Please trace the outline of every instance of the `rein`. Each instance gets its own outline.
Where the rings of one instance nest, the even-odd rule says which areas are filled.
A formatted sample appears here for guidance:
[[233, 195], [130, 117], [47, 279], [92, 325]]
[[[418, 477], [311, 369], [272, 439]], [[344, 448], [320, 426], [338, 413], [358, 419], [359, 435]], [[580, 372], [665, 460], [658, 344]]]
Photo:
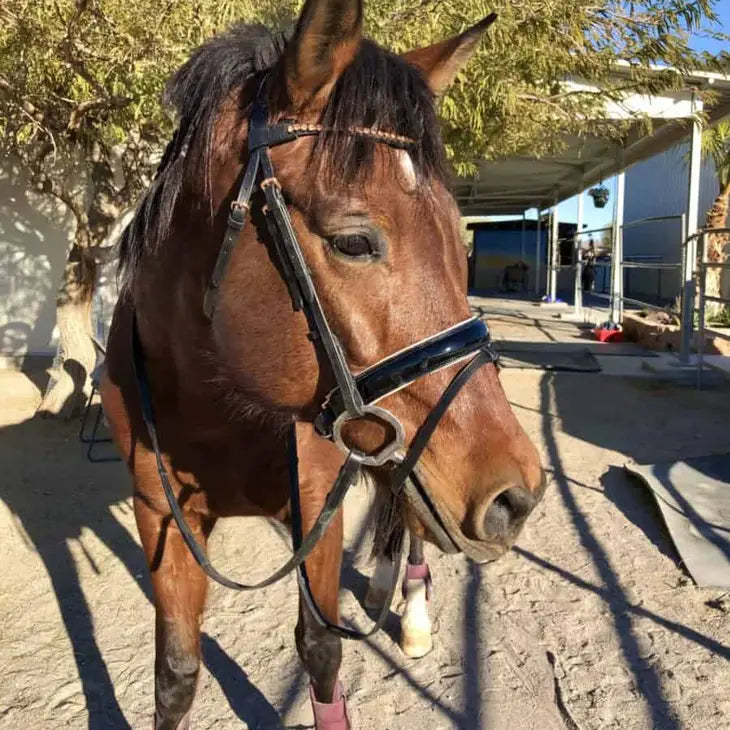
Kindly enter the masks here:
[[[372, 628], [365, 633], [329, 622], [321, 613], [310, 590], [304, 562], [324, 534], [363, 467], [380, 467], [391, 463], [390, 487], [396, 499], [407, 501], [442, 548], [448, 552], [462, 551], [477, 561], [489, 555], [480, 544], [465, 537], [452, 517], [439, 513], [439, 508], [417, 476], [417, 463], [441, 419], [458, 392], [483, 365], [497, 360], [486, 324], [474, 317], [417, 343], [355, 375], [348, 366], [342, 346], [328, 323], [291, 221], [269, 152], [270, 148], [327, 131], [362, 136], [401, 149], [415, 145], [414, 140], [372, 128], [335, 130], [288, 120], [270, 126], [267, 106], [260, 100], [253, 105], [249, 128], [249, 160], [236, 197], [231, 203], [226, 232], [203, 301], [203, 310], [209, 320], [214, 316], [217, 300], [231, 257], [245, 223], [255, 185], [258, 181], [267, 201], [263, 211], [294, 310], [305, 313], [312, 341], [323, 350], [337, 383], [324, 402], [314, 424], [319, 435], [332, 441], [347, 455], [312, 529], [303, 537], [295, 430], [293, 422], [288, 433], [288, 458], [294, 554], [268, 578], [254, 584], [239, 583], [217, 572], [186, 522], [163, 461], [155, 421], [151, 390], [135, 313], [132, 326], [132, 356], [143, 419], [154, 451], [159, 477], [173, 517], [184, 540], [200, 567], [211, 579], [231, 589], [245, 591], [266, 587], [296, 570], [302, 595], [316, 622], [342, 638], [362, 640], [379, 630], [387, 617], [396, 588], [401, 561], [402, 538], [398, 542], [389, 594]], [[421, 426], [410, 446], [406, 450], [404, 428], [395, 415], [375, 403], [426, 375], [465, 361]], [[344, 443], [342, 430], [345, 423], [370, 415], [392, 427], [393, 439], [375, 453], [365, 453]]]

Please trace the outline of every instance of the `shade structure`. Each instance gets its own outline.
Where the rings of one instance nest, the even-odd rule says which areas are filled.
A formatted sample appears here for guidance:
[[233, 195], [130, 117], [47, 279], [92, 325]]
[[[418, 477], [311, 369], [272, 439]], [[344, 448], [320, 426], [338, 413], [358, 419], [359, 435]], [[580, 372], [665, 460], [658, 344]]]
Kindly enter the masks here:
[[[539, 158], [517, 156], [495, 161], [482, 161], [475, 177], [455, 179], [453, 189], [463, 216], [517, 215], [537, 206], [544, 208], [571, 197], [580, 189], [585, 189], [617, 173], [628, 166], [666, 150], [686, 137], [692, 130], [691, 120], [698, 112], [705, 111], [708, 125], [730, 115], [730, 76], [700, 72], [682, 75], [682, 88], [654, 95], [628, 94], [621, 102], [609, 101], [605, 107], [605, 122], [631, 122], [631, 129], [623, 147], [610, 139], [598, 137], [563, 135], [563, 149], [556, 155]], [[578, 78], [569, 78], [564, 81], [566, 89], [599, 92], [601, 87]], [[712, 107], [703, 109], [701, 101], [696, 96], [696, 89], [709, 89], [716, 95]], [[630, 74], [629, 64], [617, 64], [615, 72], [618, 76]], [[667, 69], [656, 67], [656, 73], [666, 73]]]

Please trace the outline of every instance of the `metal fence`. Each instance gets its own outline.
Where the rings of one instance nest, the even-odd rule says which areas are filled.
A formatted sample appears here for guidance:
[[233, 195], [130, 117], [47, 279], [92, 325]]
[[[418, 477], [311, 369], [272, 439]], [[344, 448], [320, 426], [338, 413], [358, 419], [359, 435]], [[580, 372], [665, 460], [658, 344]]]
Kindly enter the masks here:
[[[610, 261], [593, 261], [596, 269], [607, 271], [610, 281], [610, 291], [593, 291], [592, 295], [610, 302], [610, 320], [617, 323], [623, 321], [624, 304], [660, 311], [665, 310], [661, 276], [663, 271], [675, 271], [681, 274], [680, 303], [681, 346], [679, 356], [681, 365], [690, 365], [690, 356], [694, 331], [694, 318], [698, 314], [697, 337], [697, 361], [698, 385], [701, 378], [706, 334], [710, 332], [715, 336], [730, 341], [730, 332], [708, 328], [706, 321], [707, 302], [712, 302], [730, 307], [730, 298], [706, 294], [708, 269], [730, 270], [730, 262], [712, 262], [707, 260], [707, 242], [710, 235], [730, 234], [730, 228], [699, 229], [689, 236], [685, 236], [686, 226], [686, 214], [643, 218], [624, 224], [618, 228], [618, 234], [613, 242]], [[681, 262], [666, 262], [659, 255], [623, 256], [623, 232], [627, 229], [665, 221], [678, 221], [680, 233], [678, 239], [681, 243]], [[558, 265], [556, 269], [573, 269], [575, 273], [574, 288], [575, 293], [574, 312], [577, 317], [583, 317], [583, 298], [582, 277], [584, 262], [581, 256], [581, 237], [612, 230], [612, 226], [576, 232], [573, 237], [573, 262], [569, 265]], [[658, 276], [656, 302], [651, 302], [624, 295], [624, 281], [633, 270], [655, 270]]]
[[[611, 302], [611, 320], [619, 324], [623, 318], [624, 305], [629, 304], [647, 309], [664, 310], [661, 300], [661, 272], [665, 270], [682, 271], [685, 267], [684, 260], [679, 262], [664, 262], [662, 257], [642, 256], [624, 257], [623, 252], [623, 234], [626, 229], [668, 221], [678, 221], [680, 229], [678, 240], [682, 240], [685, 229], [686, 219], [684, 214], [676, 215], [649, 217], [625, 223], [619, 227], [617, 236], [612, 246], [611, 260], [607, 262], [595, 261], [594, 265], [598, 268], [608, 268], [611, 283], [609, 293], [594, 290], [593, 295]], [[624, 295], [624, 281], [633, 269], [653, 270], [658, 272], [658, 296], [656, 302], [650, 302]], [[577, 232], [574, 238], [575, 293], [574, 306], [576, 316], [581, 317], [583, 313], [582, 275], [584, 262], [580, 255], [580, 237], [590, 234], [612, 230], [612, 226], [596, 229]], [[660, 260], [649, 260], [656, 257]]]
[[[722, 285], [720, 289], [720, 296], [707, 295], [706, 291], [707, 283], [707, 272], [711, 269], [730, 270], [730, 262], [711, 262], [707, 260], [707, 243], [710, 235], [717, 235], [730, 234], [730, 227], [710, 229], [700, 229], [689, 238], [700, 242], [700, 252], [697, 268], [698, 292], [698, 331], [697, 354], [697, 383], [700, 388], [704, 361], [705, 337], [708, 331], [715, 337], [730, 340], [730, 333], [708, 328], [706, 322], [706, 303], [710, 302], [730, 306], [730, 298], [722, 297]], [[691, 328], [692, 321], [688, 324]]]
[[[663, 282], [662, 275], [664, 270], [661, 266], [665, 263], [663, 255], [636, 255], [634, 256], [625, 256], [624, 261], [632, 264], [634, 263], [651, 264], [652, 266], [647, 266], [641, 267], [637, 273], [641, 273], [641, 269], [648, 270], [655, 270], [656, 274], [656, 291], [654, 298], [656, 304], [663, 304]], [[629, 267], [625, 272], [625, 288], [630, 293], [634, 288], [632, 285], [632, 273], [636, 267]]]

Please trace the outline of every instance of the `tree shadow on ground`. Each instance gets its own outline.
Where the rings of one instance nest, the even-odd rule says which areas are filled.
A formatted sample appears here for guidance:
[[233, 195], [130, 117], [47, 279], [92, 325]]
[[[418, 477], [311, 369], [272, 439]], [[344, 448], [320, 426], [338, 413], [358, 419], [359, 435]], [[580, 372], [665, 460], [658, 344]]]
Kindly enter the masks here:
[[[609, 608], [624, 659], [647, 705], [653, 727], [679, 730], [679, 724], [664, 694], [657, 670], [641, 654], [633, 619], [635, 615], [650, 617], [664, 627], [726, 656], [728, 649], [689, 627], [675, 624], [645, 610], [634, 607], [625, 595], [619, 575], [612, 566], [608, 548], [595, 532], [566, 476], [556, 434], [556, 418], [549, 415], [551, 409], [558, 414], [563, 433], [613, 452], [618, 452], [639, 463], [657, 463], [727, 449], [730, 436], [725, 425], [730, 417], [730, 393], [702, 393], [640, 381], [596, 375], [577, 377], [566, 374], [543, 375], [541, 386], [541, 403], [543, 434], [558, 493], [578, 532], [580, 543], [593, 559], [603, 587], [598, 591]], [[630, 522], [634, 523], [661, 552], [679, 562], [655, 505], [646, 504], [652, 499], [645, 489], [640, 490], [623, 470], [614, 467], [602, 479], [605, 494]], [[534, 555], [518, 549], [528, 559], [561, 574], [565, 572]], [[578, 585], [576, 577], [566, 572], [565, 577]], [[677, 453], [677, 444], [684, 444], [684, 453]]]
[[[726, 386], [703, 391], [644, 379], [619, 378], [597, 375], [583, 379], [555, 374], [550, 377], [554, 406], [565, 433], [602, 448], [623, 454], [627, 460], [639, 464], [656, 464], [659, 470], [671, 463], [730, 451], [730, 432], [727, 427], [730, 417], [730, 389]], [[605, 496], [623, 513], [627, 520], [639, 528], [660, 552], [680, 565], [681, 561], [672, 542], [660, 512], [647, 486], [621, 468], [611, 468], [601, 479]], [[679, 494], [673, 494], [700, 534], [705, 532], [705, 522], [696, 515], [693, 508]], [[695, 462], [696, 469], [705, 471], [707, 477], [726, 480], [727, 475], [717, 475]], [[663, 484], [671, 492], [676, 492], [666, 474]], [[701, 459], [702, 464], [711, 464], [713, 459]], [[726, 553], [728, 549], [726, 542], [721, 547]], [[595, 415], [588, 413], [592, 406]]]
[[[654, 727], [660, 727], [666, 730], [681, 730], [662, 689], [661, 682], [656, 669], [642, 655], [633, 624], [632, 616], [623, 609], [627, 600], [618, 575], [613, 568], [607, 552], [580, 508], [565, 476], [556, 437], [554, 420], [545, 414], [543, 418], [543, 434], [550, 462], [554, 470], [556, 486], [564, 506], [568, 512], [578, 532], [581, 545], [591, 555], [606, 591], [606, 600], [625, 661], [646, 702]], [[551, 403], [551, 389], [556, 387], [555, 376], [545, 375], [541, 383], [541, 409], [547, 414]], [[560, 413], [560, 400], [556, 407]]]
[[[22, 528], [41, 560], [48, 575], [72, 649], [86, 704], [89, 730], [129, 730], [131, 726], [121, 710], [112, 679], [96, 638], [93, 615], [69, 543], [80, 539], [84, 532], [91, 532], [117, 557], [149, 601], [153, 600], [143, 551], [109, 508], [125, 509], [132, 492], [129, 475], [122, 464], [91, 464], [84, 457], [85, 449], [78, 439], [78, 421], [66, 423], [35, 416], [16, 424], [0, 428], [0, 467], [5, 472], [0, 484], [0, 497]], [[281, 727], [277, 713], [263, 695], [212, 637], [203, 634], [202, 645], [204, 662], [223, 690], [237, 716], [251, 727]], [[95, 572], [103, 570], [87, 555]], [[150, 666], [154, 653], [150, 645]], [[150, 692], [150, 709], [154, 701]]]

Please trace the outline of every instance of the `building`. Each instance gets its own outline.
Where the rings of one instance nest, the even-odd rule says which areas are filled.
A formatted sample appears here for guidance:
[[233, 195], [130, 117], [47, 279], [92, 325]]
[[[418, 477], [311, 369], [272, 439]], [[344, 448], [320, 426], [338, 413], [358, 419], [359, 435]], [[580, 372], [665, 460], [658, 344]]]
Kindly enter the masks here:
[[[626, 170], [623, 241], [625, 261], [659, 264], [680, 263], [682, 254], [682, 217], [686, 209], [689, 172], [687, 163], [688, 143], [683, 142], [659, 154], [638, 162]], [[539, 243], [539, 268], [535, 265], [538, 246], [537, 221], [519, 219], [470, 223], [467, 227], [475, 235], [470, 267], [469, 288], [475, 294], [503, 291], [504, 268], [523, 259], [529, 266], [529, 292], [535, 292], [535, 274], [540, 273], [539, 291], [544, 291], [547, 261], [547, 248], [549, 221], [543, 215]], [[626, 296], [651, 303], [672, 304], [680, 294], [681, 274], [679, 270], [643, 269], [626, 269], [624, 277], [624, 292]], [[697, 227], [702, 226], [718, 192], [718, 182], [713, 162], [709, 159], [702, 161]], [[563, 267], [573, 264], [572, 238], [577, 228], [575, 223], [560, 221], [559, 238], [561, 242], [560, 262]], [[557, 276], [557, 294], [563, 300], [572, 300], [574, 280], [572, 272], [563, 268]], [[597, 269], [595, 290], [606, 294], [610, 288], [608, 266]], [[611, 232], [607, 230], [606, 237], [610, 248]], [[588, 239], [581, 239], [584, 248]], [[589, 199], [584, 205], [593, 205]]]
[[[547, 264], [548, 221], [544, 218], [541, 222], [539, 239], [537, 235], [537, 220], [484, 221], [469, 223], [466, 229], [473, 232], [473, 244], [469, 262], [469, 292], [476, 294], [486, 294], [505, 290], [504, 272], [506, 267], [514, 265], [521, 261], [527, 264], [527, 290], [531, 292], [535, 291], [535, 278], [539, 272], [545, 273]], [[560, 223], [559, 237], [565, 242], [561, 250], [561, 257], [567, 264], [572, 261], [572, 246], [570, 242], [576, 230], [575, 223]]]

